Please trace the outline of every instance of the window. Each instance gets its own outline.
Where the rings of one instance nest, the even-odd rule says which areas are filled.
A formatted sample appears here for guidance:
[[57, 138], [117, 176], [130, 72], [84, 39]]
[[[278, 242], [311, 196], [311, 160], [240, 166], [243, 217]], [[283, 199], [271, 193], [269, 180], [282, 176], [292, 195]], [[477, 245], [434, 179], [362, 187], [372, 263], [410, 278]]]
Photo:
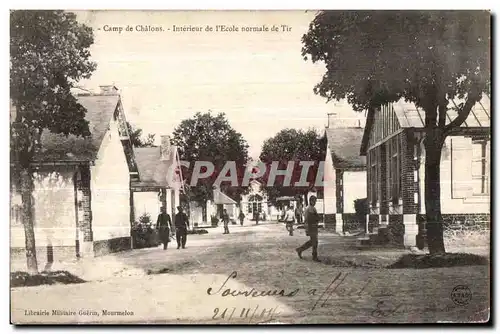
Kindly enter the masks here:
[[[377, 162], [375, 150], [372, 150], [370, 153], [370, 190], [371, 194], [370, 194], [372, 206], [375, 206], [377, 202], [378, 188]], [[374, 149], [376, 150], [377, 148]]]
[[389, 179], [390, 185], [390, 195], [393, 204], [397, 204], [399, 200], [400, 196], [401, 183], [400, 162], [399, 143], [398, 136], [394, 136], [390, 141], [390, 166], [389, 173], [390, 181]]
[[472, 185], [473, 195], [485, 195], [489, 194], [489, 168], [488, 164], [489, 160], [488, 144], [487, 140], [477, 140], [472, 142], [472, 164], [471, 168], [472, 172]]
[[248, 213], [252, 213], [252, 205], [253, 204], [249, 203], [247, 205], [247, 211]]

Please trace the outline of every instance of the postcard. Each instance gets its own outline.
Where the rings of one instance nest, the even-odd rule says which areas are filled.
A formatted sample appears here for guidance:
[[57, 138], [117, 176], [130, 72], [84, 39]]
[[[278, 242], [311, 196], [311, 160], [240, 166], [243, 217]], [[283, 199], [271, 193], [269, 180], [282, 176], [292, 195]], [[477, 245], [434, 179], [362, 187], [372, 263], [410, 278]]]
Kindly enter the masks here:
[[10, 265], [11, 323], [15, 325], [50, 324], [257, 324], [261, 325], [403, 323], [486, 323], [490, 321], [491, 67], [491, 14], [488, 10], [464, 11], [355, 11], [335, 10], [241, 11], [93, 10], [11, 10], [10, 15]]

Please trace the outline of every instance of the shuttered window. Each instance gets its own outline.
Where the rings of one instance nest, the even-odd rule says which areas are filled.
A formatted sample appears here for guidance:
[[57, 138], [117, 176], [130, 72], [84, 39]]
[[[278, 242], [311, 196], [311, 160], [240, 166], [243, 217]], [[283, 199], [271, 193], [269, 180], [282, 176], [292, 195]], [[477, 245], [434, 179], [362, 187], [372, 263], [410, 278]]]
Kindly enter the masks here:
[[451, 138], [452, 198], [468, 198], [474, 196], [480, 196], [489, 195], [490, 191], [490, 143], [489, 139], [473, 139], [469, 137], [462, 137], [459, 136]]
[[400, 162], [400, 156], [399, 141], [398, 136], [394, 136], [396, 137], [391, 138], [389, 148], [390, 146], [390, 165], [389, 169], [390, 181], [389, 179], [390, 185], [391, 197], [393, 204], [397, 204], [399, 200], [400, 196], [401, 181]]
[[488, 142], [485, 140], [477, 140], [472, 142], [472, 159], [471, 163], [472, 185], [472, 195], [485, 195], [489, 194], [489, 179], [488, 156]]
[[371, 200], [372, 206], [375, 206], [377, 202], [378, 198], [378, 181], [377, 164], [377, 160], [378, 162], [376, 151], [378, 148], [373, 149], [375, 150], [370, 151], [370, 184]]

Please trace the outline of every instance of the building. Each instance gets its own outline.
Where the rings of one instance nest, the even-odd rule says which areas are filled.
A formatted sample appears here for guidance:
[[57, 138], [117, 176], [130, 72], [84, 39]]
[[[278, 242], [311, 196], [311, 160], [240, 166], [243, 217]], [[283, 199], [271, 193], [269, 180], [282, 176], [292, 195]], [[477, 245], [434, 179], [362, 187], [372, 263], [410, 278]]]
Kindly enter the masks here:
[[177, 211], [176, 207], [180, 205], [180, 196], [183, 184], [181, 170], [180, 161], [177, 146], [171, 145], [169, 136], [161, 136], [161, 145], [158, 147], [142, 147], [134, 148], [134, 154], [138, 168], [139, 178], [131, 179], [131, 200], [133, 204], [131, 207], [131, 222], [137, 221], [142, 215], [146, 214], [151, 217], [153, 224], [156, 224], [156, 220], [162, 206], [166, 208], [166, 212], [173, 218]]
[[213, 189], [213, 203], [215, 206], [215, 211], [218, 218], [221, 220], [224, 208], [226, 210], [229, 216], [231, 221], [236, 221], [239, 211], [237, 210], [238, 206], [238, 203], [218, 188]]
[[[130, 229], [130, 178], [139, 178], [132, 145], [129, 138], [124, 111], [118, 91], [115, 86], [101, 86], [101, 94], [85, 94], [77, 96], [78, 102], [87, 109], [86, 118], [89, 123], [91, 137], [87, 138], [57, 134], [44, 130], [41, 136], [41, 148], [34, 158], [32, 163], [34, 185], [32, 197], [33, 220], [38, 259], [43, 261], [44, 257], [57, 259], [68, 257], [92, 256], [131, 248]], [[25, 234], [21, 219], [21, 200], [19, 183], [12, 168], [11, 193], [11, 256], [24, 255], [25, 249]]]
[[[423, 247], [425, 232], [425, 202], [424, 191], [425, 169], [425, 149], [423, 145], [425, 112], [413, 105], [402, 101], [382, 107], [378, 110], [369, 112], [361, 146], [361, 154], [367, 157], [367, 178], [369, 209], [368, 224], [369, 231], [383, 232], [387, 237], [386, 241], [411, 247], [416, 246]], [[445, 224], [449, 227], [488, 226], [490, 213], [490, 99], [486, 96], [474, 106], [466, 121], [449, 135], [444, 144], [441, 157], [441, 209]], [[447, 124], [458, 115], [450, 106], [446, 119]]]
[[[32, 198], [33, 218], [37, 256], [40, 261], [95, 256], [132, 248], [131, 225], [144, 213], [149, 213], [154, 223], [161, 206], [165, 206], [169, 214], [176, 213], [175, 207], [179, 205], [182, 182], [179, 158], [176, 147], [171, 145], [168, 137], [163, 135], [160, 147], [133, 148], [129, 137], [126, 119], [118, 89], [113, 86], [101, 86], [101, 94], [77, 94], [77, 101], [87, 109], [86, 117], [92, 137], [87, 138], [42, 132], [41, 147], [32, 164], [34, 185]], [[25, 234], [21, 219], [21, 198], [16, 173], [12, 169], [11, 196], [11, 253], [13, 257], [25, 255]]]
[[242, 195], [241, 208], [247, 220], [255, 220], [256, 214], [259, 214], [259, 220], [265, 220], [278, 215], [277, 214], [270, 202], [268, 202], [267, 194], [263, 191], [262, 187], [262, 183], [257, 180], [251, 180], [249, 183], [249, 193]]
[[332, 127], [329, 125], [325, 130], [327, 141], [327, 146], [324, 169], [324, 184], [323, 207], [325, 227], [329, 228], [333, 228], [338, 232], [342, 233], [346, 231], [356, 229], [363, 225], [356, 213], [354, 202], [356, 200], [366, 198], [366, 158], [359, 154], [364, 129], [360, 126], [354, 127]]

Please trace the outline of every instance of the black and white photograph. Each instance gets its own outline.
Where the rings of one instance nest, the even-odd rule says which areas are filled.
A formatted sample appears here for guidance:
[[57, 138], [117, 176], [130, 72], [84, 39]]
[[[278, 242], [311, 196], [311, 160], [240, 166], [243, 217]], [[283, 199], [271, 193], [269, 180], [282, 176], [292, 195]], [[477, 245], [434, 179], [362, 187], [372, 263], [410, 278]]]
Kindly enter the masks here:
[[488, 323], [491, 319], [491, 151], [492, 13], [488, 8], [473, 10], [115, 10], [16, 9], [9, 11], [10, 191], [10, 324], [17, 325], [77, 324], [234, 325]]

